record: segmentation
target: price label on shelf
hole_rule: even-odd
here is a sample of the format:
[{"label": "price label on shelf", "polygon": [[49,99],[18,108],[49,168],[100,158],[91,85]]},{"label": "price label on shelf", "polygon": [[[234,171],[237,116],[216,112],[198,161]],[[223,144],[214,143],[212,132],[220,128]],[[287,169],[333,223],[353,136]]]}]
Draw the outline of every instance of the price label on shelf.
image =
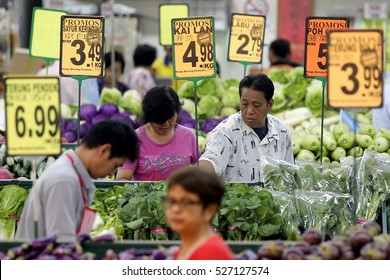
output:
[{"label": "price label on shelf", "polygon": [[70,16],[66,15],[61,17],[61,37],[60,60],[60,76],[77,76],[102,77],[103,73],[104,37],[104,17],[100,17]]},{"label": "price label on shelf", "polygon": [[232,14],[229,42],[228,53],[228,60],[242,62],[261,63],[263,50],[263,46],[265,30],[265,17],[258,15]]},{"label": "price label on shelf", "polygon": [[57,155],[61,153],[60,113],[59,77],[17,76],[7,76],[5,80],[6,91],[5,98],[6,125],[7,137],[6,153],[11,156],[22,155]]},{"label": "price label on shelf", "polygon": [[330,30],[338,30],[347,29],[349,26],[349,18],[335,18],[313,17],[307,17],[306,20],[305,47],[305,56],[304,71],[305,77],[327,77],[328,59],[327,32]]},{"label": "price label on shelf", "polygon": [[328,36],[329,65],[328,70],[328,105],[334,108],[377,108],[382,106],[383,98],[383,30],[364,29],[360,30],[348,30],[330,31]]},{"label": "price label on shelf", "polygon": [[214,17],[193,17],[195,18],[172,19],[173,62],[174,74],[175,79],[186,79],[190,80],[194,78],[200,78],[215,77],[216,73],[215,60]]}]

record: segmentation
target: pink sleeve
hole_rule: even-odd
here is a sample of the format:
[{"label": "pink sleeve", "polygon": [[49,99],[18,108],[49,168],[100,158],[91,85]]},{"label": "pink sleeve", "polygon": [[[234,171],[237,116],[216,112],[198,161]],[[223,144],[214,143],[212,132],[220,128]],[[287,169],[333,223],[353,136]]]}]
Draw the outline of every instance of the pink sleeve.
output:
[{"label": "pink sleeve", "polygon": [[136,168],[138,164],[138,160],[137,160],[133,162],[129,161],[131,160],[126,160],[124,164],[120,167],[117,169],[122,170],[130,170],[134,171]]}]

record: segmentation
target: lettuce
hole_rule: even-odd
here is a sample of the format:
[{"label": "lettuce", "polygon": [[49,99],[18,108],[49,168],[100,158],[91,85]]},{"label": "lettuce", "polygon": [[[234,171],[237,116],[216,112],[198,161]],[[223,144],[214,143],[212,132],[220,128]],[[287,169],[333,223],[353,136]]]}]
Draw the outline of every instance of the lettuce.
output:
[{"label": "lettuce", "polygon": [[141,113],[142,107],[142,97],[140,93],[138,91],[134,90],[127,90],[121,98],[120,103],[120,107],[131,112],[138,117]]},{"label": "lettuce", "polygon": [[287,84],[288,83],[290,79],[288,75],[287,76],[287,71],[283,69],[279,69],[275,68],[269,71],[267,75],[271,79],[273,83]]},{"label": "lettuce", "polygon": [[239,108],[240,101],[239,92],[237,87],[231,86],[233,87],[229,87],[223,95],[221,99],[224,106],[226,107]]},{"label": "lettuce", "polygon": [[110,88],[104,87],[101,93],[100,104],[111,103],[115,103],[113,104],[119,105],[122,97],[122,93],[116,88]]},{"label": "lettuce", "polygon": [[219,113],[222,107],[222,103],[220,101],[216,96],[211,95],[207,95],[203,97],[199,100],[198,106],[198,110],[199,118],[202,119],[208,119],[219,115]]}]

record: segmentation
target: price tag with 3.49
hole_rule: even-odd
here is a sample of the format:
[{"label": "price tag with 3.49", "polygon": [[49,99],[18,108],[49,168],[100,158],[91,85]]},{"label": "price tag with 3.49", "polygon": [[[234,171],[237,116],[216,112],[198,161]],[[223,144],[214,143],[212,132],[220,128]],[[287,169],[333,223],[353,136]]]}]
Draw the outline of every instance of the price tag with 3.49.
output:
[{"label": "price tag with 3.49", "polygon": [[104,17],[65,16],[61,16],[61,36],[60,59],[60,76],[76,76],[99,77],[103,77],[103,54],[104,48],[103,44],[104,40],[103,36],[104,32]]},{"label": "price tag with 3.49", "polygon": [[231,22],[229,42],[228,60],[242,62],[261,63],[262,57],[263,47],[265,28],[265,16],[255,15],[232,14],[232,18]]},{"label": "price tag with 3.49", "polygon": [[28,76],[30,77],[7,76],[5,80],[6,89],[5,102],[7,141],[7,155],[13,156],[20,155],[57,155],[61,153],[60,114],[59,77],[44,77]]},{"label": "price tag with 3.49", "polygon": [[214,17],[196,17],[194,18],[172,19],[173,60],[174,76],[177,79],[184,79],[214,77],[216,73],[215,63],[214,32]]},{"label": "price tag with 3.49", "polygon": [[334,108],[376,108],[382,106],[383,98],[383,30],[366,29],[358,30],[353,30],[347,30],[329,31],[328,36],[329,66],[328,67],[328,105]]}]

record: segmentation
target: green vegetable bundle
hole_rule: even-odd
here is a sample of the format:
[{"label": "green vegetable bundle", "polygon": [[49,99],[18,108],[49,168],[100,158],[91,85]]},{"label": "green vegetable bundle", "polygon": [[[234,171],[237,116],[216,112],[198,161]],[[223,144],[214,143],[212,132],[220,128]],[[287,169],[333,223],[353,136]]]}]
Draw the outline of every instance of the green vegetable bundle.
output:
[{"label": "green vegetable bundle", "polygon": [[381,206],[390,196],[390,157],[386,156],[366,150],[365,150],[358,169],[356,187],[356,218],[358,222],[364,222],[375,221],[378,216]]}]

